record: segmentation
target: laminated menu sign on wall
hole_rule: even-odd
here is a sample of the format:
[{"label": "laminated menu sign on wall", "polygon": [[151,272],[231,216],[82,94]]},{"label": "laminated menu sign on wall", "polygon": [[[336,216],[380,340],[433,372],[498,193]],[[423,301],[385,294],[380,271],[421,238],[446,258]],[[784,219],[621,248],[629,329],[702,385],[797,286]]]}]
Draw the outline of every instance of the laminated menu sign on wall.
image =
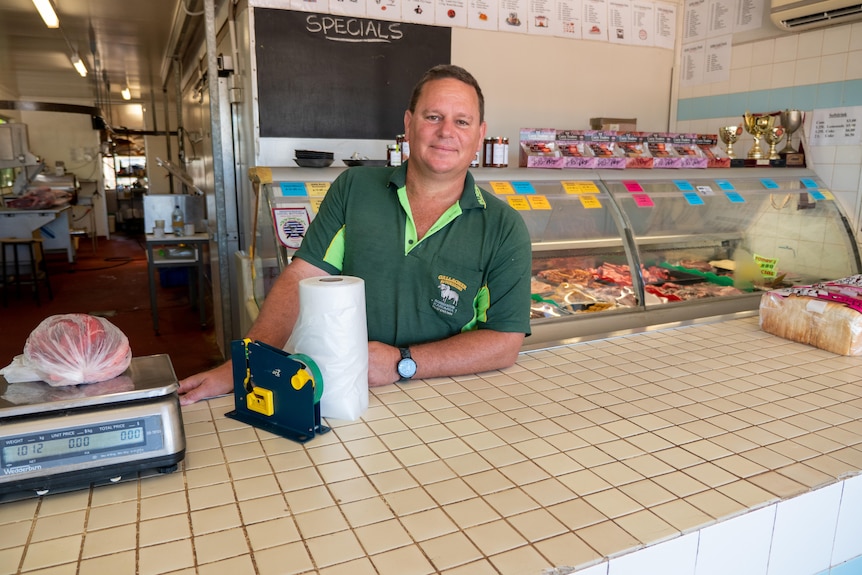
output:
[{"label": "laminated menu sign on wall", "polygon": [[583,0],[582,39],[597,40],[608,41],[607,23],[608,15],[607,2],[604,0]]},{"label": "laminated menu sign on wall", "polygon": [[[376,0],[367,4],[367,14],[369,17],[397,21],[401,21],[401,4],[402,0]],[[330,0],[331,4],[341,0]]]},{"label": "laminated menu sign on wall", "polygon": [[467,24],[469,28],[491,30],[497,30],[498,10],[498,4],[497,0],[469,0],[468,5],[468,15]]},{"label": "laminated menu sign on wall", "polygon": [[732,48],[732,36],[728,35],[720,38],[710,38],[706,44],[703,79],[704,83],[721,82],[726,81],[730,79],[730,75]]},{"label": "laminated menu sign on wall", "polygon": [[683,25],[683,42],[691,42],[697,40],[705,39],[707,35],[708,9],[708,5],[706,0],[686,0]]},{"label": "laminated menu sign on wall", "polygon": [[682,69],[680,77],[680,81],[681,85],[686,86],[700,84],[703,79],[704,62],[706,45],[704,41],[699,42],[695,42],[684,45],[682,51]]},{"label": "laminated menu sign on wall", "polygon": [[552,25],[555,17],[554,12],[554,0],[529,0],[529,6],[528,33],[535,35],[546,35],[551,36],[554,32]]},{"label": "laminated menu sign on wall", "polygon": [[732,33],[734,20],[734,5],[733,0],[710,0],[708,6],[707,36],[711,37],[715,36],[724,35]]},{"label": "laminated menu sign on wall", "polygon": [[754,30],[759,30],[762,26],[763,15],[766,2],[765,0],[736,0],[735,19],[733,31],[736,33]]},{"label": "laminated menu sign on wall", "polygon": [[810,139],[812,146],[859,145],[862,141],[862,132],[860,128],[862,116],[862,106],[814,110],[812,125],[812,131]]},{"label": "laminated menu sign on wall", "polygon": [[677,9],[676,5],[659,2],[655,4],[655,35],[654,46],[667,49],[674,49],[675,45],[676,31]]},{"label": "laminated menu sign on wall", "polygon": [[459,27],[467,27],[467,15],[466,0],[437,0],[436,9],[436,24],[441,25]]},{"label": "laminated menu sign on wall", "polygon": [[520,33],[527,33],[527,27],[525,19],[528,17],[526,0],[499,0],[498,29],[501,31]]},{"label": "laminated menu sign on wall", "polygon": [[608,5],[608,35],[610,43],[630,43],[631,39],[632,9],[631,4],[628,0],[609,0]]},{"label": "laminated menu sign on wall", "polygon": [[435,13],[435,5],[434,0],[412,0],[403,4],[402,11],[402,17],[405,22],[430,25],[435,23],[436,14]]},{"label": "laminated menu sign on wall", "polygon": [[556,36],[577,39],[582,38],[581,17],[583,9],[581,0],[557,0],[556,5],[557,16],[552,25]]},{"label": "laminated menu sign on wall", "polygon": [[655,5],[650,3],[636,1],[632,3],[632,32],[630,40],[632,44],[643,46],[654,46],[655,18]]},{"label": "laminated menu sign on wall", "polygon": [[366,16],[366,0],[332,0],[330,3],[330,12],[334,14],[361,16]]}]

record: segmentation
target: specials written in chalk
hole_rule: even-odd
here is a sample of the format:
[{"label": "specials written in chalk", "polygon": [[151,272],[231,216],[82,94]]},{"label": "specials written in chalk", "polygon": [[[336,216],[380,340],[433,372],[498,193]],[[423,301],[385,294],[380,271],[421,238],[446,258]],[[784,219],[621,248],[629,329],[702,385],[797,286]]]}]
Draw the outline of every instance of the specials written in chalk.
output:
[{"label": "specials written in chalk", "polygon": [[306,17],[306,31],[315,34],[321,34],[328,40],[346,42],[390,42],[400,40],[404,35],[401,24],[397,22],[388,22],[348,17],[311,14]]}]

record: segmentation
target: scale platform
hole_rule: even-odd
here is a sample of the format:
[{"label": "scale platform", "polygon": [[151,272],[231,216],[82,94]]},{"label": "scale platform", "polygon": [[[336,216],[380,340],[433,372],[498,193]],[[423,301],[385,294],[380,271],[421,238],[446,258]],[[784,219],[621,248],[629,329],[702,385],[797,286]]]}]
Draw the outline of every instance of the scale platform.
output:
[{"label": "scale platform", "polygon": [[104,382],[74,386],[52,387],[42,381],[10,384],[0,375],[0,494],[28,490],[43,494],[52,489],[82,487],[101,481],[116,481],[140,471],[155,470],[164,473],[173,472],[184,457],[186,444],[177,390],[179,385],[168,354],[134,357],[129,367],[121,376]]}]

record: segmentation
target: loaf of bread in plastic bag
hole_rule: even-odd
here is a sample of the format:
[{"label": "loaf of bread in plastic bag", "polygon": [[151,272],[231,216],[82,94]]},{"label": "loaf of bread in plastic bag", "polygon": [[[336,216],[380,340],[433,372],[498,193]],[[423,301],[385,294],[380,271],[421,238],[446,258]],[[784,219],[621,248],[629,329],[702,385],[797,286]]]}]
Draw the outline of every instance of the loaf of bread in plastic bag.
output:
[{"label": "loaf of bread in plastic bag", "polygon": [[828,282],[771,291],[762,295],[760,305],[760,327],[767,332],[794,341],[811,345],[837,354],[853,356],[862,355],[862,276],[858,275]]}]

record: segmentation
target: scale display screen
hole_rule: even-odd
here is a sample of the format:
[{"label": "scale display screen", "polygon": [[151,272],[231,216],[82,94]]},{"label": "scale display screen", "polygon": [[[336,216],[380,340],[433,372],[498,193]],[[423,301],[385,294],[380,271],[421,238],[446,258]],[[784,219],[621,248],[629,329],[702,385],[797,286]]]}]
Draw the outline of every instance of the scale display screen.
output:
[{"label": "scale display screen", "polygon": [[30,470],[101,460],[162,449],[162,430],[159,416],[145,416],[129,419],[25,434],[0,438],[0,468],[3,474],[20,473]]}]

